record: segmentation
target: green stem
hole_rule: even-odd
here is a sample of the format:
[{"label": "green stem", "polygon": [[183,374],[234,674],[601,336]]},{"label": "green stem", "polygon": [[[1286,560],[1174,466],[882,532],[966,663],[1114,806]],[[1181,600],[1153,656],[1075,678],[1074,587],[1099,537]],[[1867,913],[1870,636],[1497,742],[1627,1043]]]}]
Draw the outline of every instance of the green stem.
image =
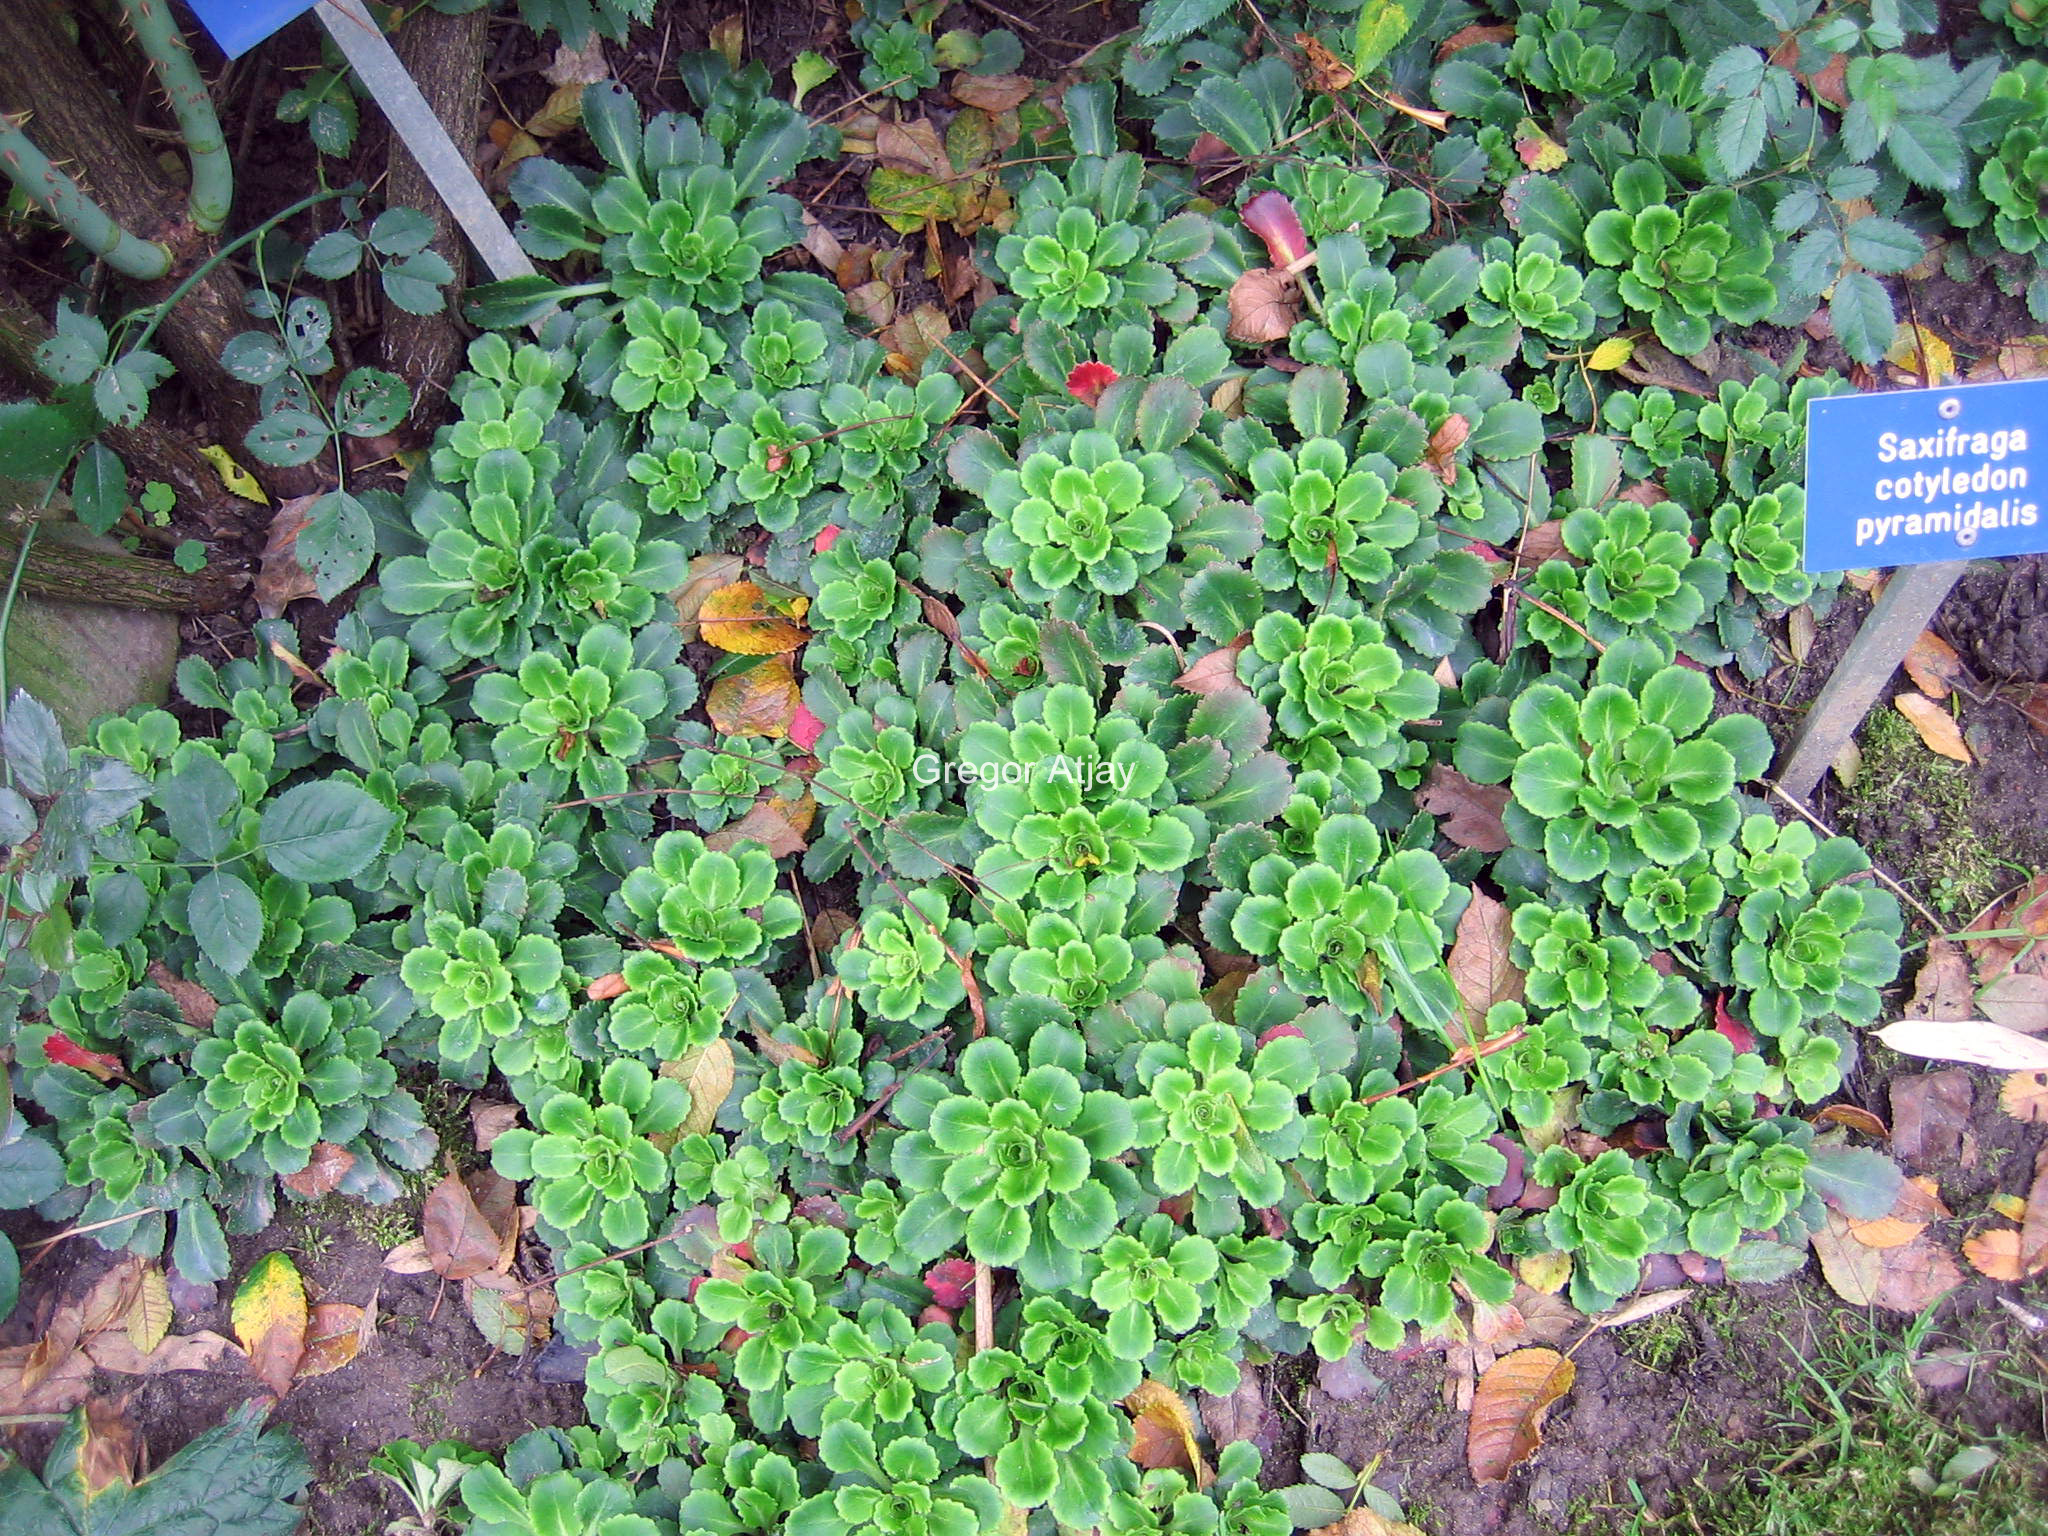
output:
[{"label": "green stem", "polygon": [[173,253],[163,244],[140,239],[121,226],[69,176],[52,164],[23,132],[29,115],[0,112],[0,171],[80,245],[124,275],[138,281],[154,281],[169,275]]},{"label": "green stem", "polygon": [[234,192],[233,171],[224,136],[209,93],[192,59],[190,49],[175,23],[166,0],[120,0],[120,9],[163,86],[185,142],[192,175],[187,211],[194,227],[207,234],[217,233],[226,223]]},{"label": "green stem", "polygon": [[324,201],[361,192],[361,185],[353,184],[348,187],[324,190],[310,195],[272,216],[222,247],[192,272],[165,300],[154,306],[149,319],[129,350],[136,350],[146,346],[164,319],[186,295],[216,267],[245,247],[299,213]]}]

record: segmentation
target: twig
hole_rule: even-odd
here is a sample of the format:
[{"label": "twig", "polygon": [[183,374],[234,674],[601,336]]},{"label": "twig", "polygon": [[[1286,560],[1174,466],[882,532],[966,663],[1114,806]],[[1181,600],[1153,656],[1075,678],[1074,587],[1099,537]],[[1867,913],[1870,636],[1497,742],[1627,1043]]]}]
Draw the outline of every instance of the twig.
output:
[{"label": "twig", "polygon": [[1579,623],[1555,607],[1531,594],[1518,581],[1508,580],[1501,584],[1519,598],[1562,623],[1585,639],[1599,653],[1604,655],[1607,647],[1595,638]]},{"label": "twig", "polygon": [[974,1325],[974,1352],[978,1354],[994,1348],[993,1285],[992,1269],[989,1264],[977,1259],[974,1263],[973,1295],[975,1312]]},{"label": "twig", "polygon": [[81,1235],[142,1218],[152,1214],[163,1214],[169,1209],[164,1207],[151,1207],[82,1225],[75,1225],[26,1247],[30,1253],[38,1253],[72,1236]]},{"label": "twig", "polygon": [[[1941,932],[1942,921],[1895,879],[1872,863],[1870,871],[1873,875],[1918,912],[1934,932]],[[1839,835],[1822,821],[1800,801],[1774,781],[1765,780],[1766,787],[1812,826],[1830,838]]]},{"label": "twig", "polygon": [[1486,1041],[1475,1051],[1470,1046],[1462,1046],[1442,1065],[1413,1079],[1357,1101],[1361,1105],[1371,1104],[1426,1084],[1446,1074],[1474,1064],[1478,1060],[1518,1042],[1528,1034],[1527,1028],[1518,1026]]},{"label": "twig", "polygon": [[835,1139],[842,1142],[850,1140],[882,1111],[911,1076],[932,1065],[944,1053],[942,1044],[891,1083],[863,1113],[835,1134]]}]

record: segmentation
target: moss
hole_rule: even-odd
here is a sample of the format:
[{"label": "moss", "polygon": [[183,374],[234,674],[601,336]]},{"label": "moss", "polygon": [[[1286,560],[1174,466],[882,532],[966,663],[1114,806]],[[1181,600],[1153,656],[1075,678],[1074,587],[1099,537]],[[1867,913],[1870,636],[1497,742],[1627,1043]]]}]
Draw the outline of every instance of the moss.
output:
[{"label": "moss", "polygon": [[1876,863],[1904,883],[1941,916],[1965,922],[2001,892],[2030,873],[2007,836],[1984,833],[1971,819],[1976,787],[1970,768],[1935,754],[1922,741],[1912,724],[1895,709],[1882,705],[1872,711],[1857,738],[1862,760],[1853,785],[1841,792],[1838,829],[1862,841]]}]

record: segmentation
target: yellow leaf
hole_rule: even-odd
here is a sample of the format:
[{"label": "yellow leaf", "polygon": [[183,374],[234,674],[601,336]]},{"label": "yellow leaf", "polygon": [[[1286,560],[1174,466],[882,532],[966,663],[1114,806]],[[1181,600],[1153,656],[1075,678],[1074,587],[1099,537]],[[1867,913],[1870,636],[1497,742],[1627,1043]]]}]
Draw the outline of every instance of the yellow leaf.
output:
[{"label": "yellow leaf", "polygon": [[125,1318],[125,1331],[138,1352],[145,1355],[151,1353],[164,1338],[172,1320],[172,1308],[165,1275],[156,1264],[143,1265],[138,1286]]},{"label": "yellow leaf", "polygon": [[2005,1081],[2000,1092],[2000,1103],[2005,1112],[2020,1121],[2034,1123],[2048,1120],[2048,1072],[2014,1072]]},{"label": "yellow leaf", "polygon": [[2026,1203],[2023,1197],[2007,1192],[2000,1192],[1992,1195],[1988,1203],[1994,1212],[2014,1222],[2022,1220],[2025,1214]]},{"label": "yellow leaf", "polygon": [[735,13],[713,24],[709,30],[708,42],[713,51],[721,55],[732,70],[736,71],[740,69],[744,45],[745,25],[743,14]]},{"label": "yellow leaf", "polygon": [[1207,1486],[1212,1476],[1202,1461],[1196,1438],[1195,1418],[1182,1397],[1170,1387],[1154,1379],[1146,1379],[1122,1404],[1133,1417],[1133,1438],[1129,1453],[1131,1460],[1146,1471],[1169,1468],[1187,1473],[1198,1488]]},{"label": "yellow leaf", "polygon": [[1522,1281],[1533,1289],[1547,1295],[1557,1295],[1570,1278],[1572,1267],[1571,1255],[1558,1252],[1526,1256],[1519,1261],[1517,1268]]},{"label": "yellow leaf", "polygon": [[554,137],[581,122],[584,84],[579,81],[558,86],[550,95],[540,110],[528,119],[524,126],[526,133],[536,138]]},{"label": "yellow leaf", "polygon": [[711,686],[705,708],[713,726],[726,736],[785,738],[802,698],[787,658],[772,656],[743,672],[721,678]]},{"label": "yellow leaf", "polygon": [[696,618],[704,641],[720,649],[737,654],[768,655],[791,651],[808,637],[806,632],[795,620],[801,618],[809,602],[800,596],[786,601],[782,612],[753,581],[741,581],[715,590],[705,598]]},{"label": "yellow leaf", "polygon": [[1901,323],[1897,328],[1894,340],[1886,355],[1888,360],[1917,380],[1924,379],[1936,385],[1954,375],[1954,356],[1950,345],[1923,325],[1915,323]]},{"label": "yellow leaf", "polygon": [[1894,701],[1896,709],[1911,722],[1926,746],[1938,754],[1966,764],[1973,761],[1956,719],[1938,703],[1922,694],[1912,692],[1898,695]]},{"label": "yellow leaf", "polygon": [[1597,345],[1587,360],[1587,366],[1593,371],[1609,371],[1619,368],[1633,358],[1634,342],[1630,336],[1609,337]]},{"label": "yellow leaf", "polygon": [[269,505],[269,499],[253,476],[237,462],[225,447],[214,444],[200,447],[199,454],[213,465],[225,489],[232,495],[263,505]]},{"label": "yellow leaf", "polygon": [[274,1250],[260,1257],[235,1293],[230,1314],[236,1335],[249,1359],[251,1371],[280,1397],[288,1390],[304,1350],[309,1311],[302,1278],[287,1254]]},{"label": "yellow leaf", "polygon": [[711,1131],[719,1109],[731,1093],[735,1075],[734,1059],[729,1043],[722,1037],[672,1063],[663,1063],[660,1075],[679,1081],[690,1094],[691,1109],[679,1129],[684,1136]]}]

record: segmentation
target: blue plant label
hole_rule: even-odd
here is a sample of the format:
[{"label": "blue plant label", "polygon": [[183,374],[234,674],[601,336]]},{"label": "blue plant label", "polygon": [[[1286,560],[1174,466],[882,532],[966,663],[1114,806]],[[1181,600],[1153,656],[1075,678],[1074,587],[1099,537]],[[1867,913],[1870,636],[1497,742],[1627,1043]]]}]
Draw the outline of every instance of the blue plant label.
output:
[{"label": "blue plant label", "polygon": [[229,58],[238,57],[300,15],[314,8],[318,0],[190,0],[191,8],[216,43]]},{"label": "blue plant label", "polygon": [[2048,438],[2048,378],[1955,387],[1817,398],[1808,403],[1804,569],[1810,573],[2048,552],[2048,521],[2041,512],[2042,487],[2033,477]]}]

